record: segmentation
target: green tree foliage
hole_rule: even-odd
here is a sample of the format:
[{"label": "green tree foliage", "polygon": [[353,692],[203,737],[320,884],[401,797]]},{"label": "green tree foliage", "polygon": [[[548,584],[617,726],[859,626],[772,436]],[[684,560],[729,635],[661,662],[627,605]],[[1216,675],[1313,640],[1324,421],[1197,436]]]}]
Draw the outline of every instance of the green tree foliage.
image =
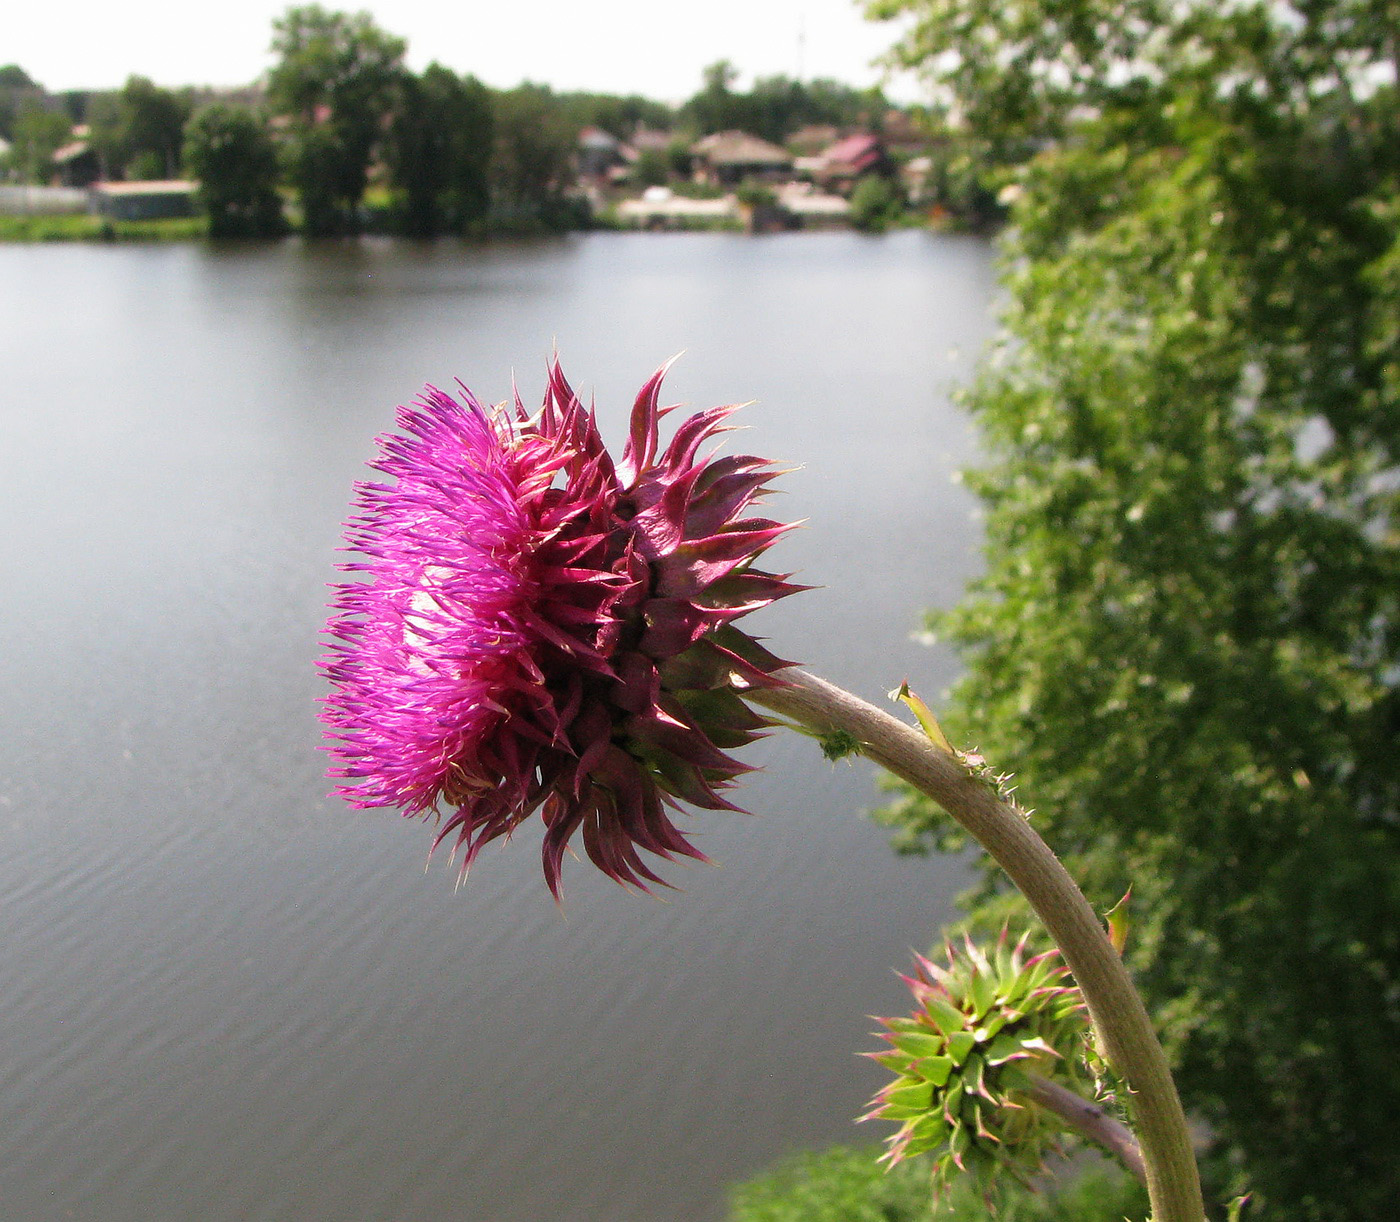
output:
[{"label": "green tree foliage", "polygon": [[69,138],[71,127],[67,115],[26,98],[21,104],[13,128],[12,147],[9,156],[10,163],[22,181],[39,184],[47,183],[53,172],[53,155]]},{"label": "green tree foliage", "polygon": [[779,75],[757,79],[749,93],[743,96],[750,117],[741,127],[779,145],[800,128],[810,125],[827,125],[839,128],[859,126],[877,127],[888,105],[878,89],[858,90],[833,80],[820,78],[807,83]]},{"label": "green tree foliage", "polygon": [[740,127],[743,120],[738,96],[731,89],[740,74],[728,60],[721,60],[706,67],[702,72],[703,87],[681,107],[680,114],[683,121],[692,126],[702,135]]},{"label": "green tree foliage", "polygon": [[670,176],[688,179],[692,176],[694,160],[690,150],[690,143],[682,137],[673,135],[666,147],[666,155]]},{"label": "green tree foliage", "polygon": [[[1362,0],[1237,6],[907,0],[919,22],[905,51],[994,143],[1036,139],[1044,148],[1026,167],[1008,248],[1006,333],[970,398],[992,460],[971,482],[987,506],[988,568],[963,606],[936,624],[963,647],[970,670],[954,694],[953,732],[1014,773],[1039,825],[1105,910],[1133,886],[1131,961],[1171,1045],[1186,1102],[1218,1135],[1216,1170],[1256,1190],[1270,1218],[1327,1222],[1385,1217],[1400,1196],[1400,1067],[1400,490],[1400,220],[1394,6]],[[909,795],[893,811],[909,842],[957,842],[937,813]],[[989,874],[979,911],[1002,908]]]},{"label": "green tree foliage", "polygon": [[778,194],[771,185],[755,178],[745,178],[735,189],[734,194],[739,203],[751,209],[767,209],[775,207],[778,202]]},{"label": "green tree foliage", "polygon": [[489,90],[473,77],[461,77],[434,62],[420,77],[408,76],[403,80],[386,152],[393,185],[400,194],[401,229],[416,236],[469,232],[483,223],[489,203],[488,169],[493,149],[493,109]]},{"label": "green tree foliage", "polygon": [[268,79],[268,98],[274,114],[285,116],[289,126],[287,150],[289,176],[299,195],[305,231],[316,235],[350,231],[358,226],[358,209],[367,185],[370,165],[404,80],[404,41],[381,30],[368,13],[347,14],[312,5],[291,8],[274,22],[273,52],[279,57]]},{"label": "green tree foliage", "polygon": [[841,127],[877,124],[888,105],[879,90],[862,91],[831,80],[797,81],[782,75],[758,79],[747,94],[732,90],[739,73],[728,61],[720,61],[705,68],[702,88],[680,108],[680,120],[702,135],[725,130],[742,130],[779,144],[803,126],[820,124]]},{"label": "green tree foliage", "polygon": [[7,91],[33,91],[39,88],[36,83],[19,65],[12,63],[0,66],[0,90]]},{"label": "green tree foliage", "polygon": [[563,228],[571,213],[566,191],[573,179],[573,161],[578,131],[555,96],[547,87],[528,84],[494,94],[495,131],[493,156],[489,168],[493,222],[504,229]]},{"label": "green tree foliage", "polygon": [[0,138],[12,140],[15,133],[15,125],[20,111],[26,102],[36,104],[42,101],[43,91],[22,68],[14,64],[0,65]]},{"label": "green tree foliage", "polygon": [[649,148],[641,151],[631,168],[630,177],[634,185],[644,187],[666,184],[671,172],[671,161],[664,149]]},{"label": "green tree foliage", "polygon": [[191,114],[192,106],[188,93],[179,93],[156,86],[145,77],[131,76],[119,95],[123,113],[123,144],[128,158],[126,168],[129,177],[140,179],[174,178],[180,173],[184,128]]},{"label": "green tree foliage", "polygon": [[358,209],[367,181],[367,167],[359,170],[353,158],[348,158],[344,143],[327,123],[304,126],[284,147],[284,173],[300,207],[302,231],[311,236],[332,236],[356,231],[360,225]]},{"label": "green tree foliage", "polygon": [[265,123],[250,108],[215,102],[199,110],[186,127],[184,154],[186,168],[199,181],[198,199],[208,218],[211,236],[274,236],[285,229],[278,187],[279,168],[276,148]]},{"label": "green tree foliage", "polygon": [[63,108],[75,125],[87,122],[87,112],[93,90],[65,90],[57,96]]},{"label": "green tree foliage", "polygon": [[927,183],[927,194],[930,200],[943,208],[959,225],[976,232],[993,232],[1005,224],[1006,210],[998,201],[998,187],[1005,184],[1005,170],[990,158],[985,144],[963,132],[943,134],[930,148],[931,169]]},{"label": "green tree foliage", "polygon": [[185,125],[193,109],[189,91],[173,91],[156,86],[148,78],[132,75],[119,92],[90,95],[85,108],[91,130],[91,142],[101,158],[105,177],[147,180],[173,178],[180,174]]},{"label": "green tree foliage", "polygon": [[862,177],[857,183],[850,198],[850,219],[854,227],[865,232],[879,233],[898,223],[904,214],[904,202],[899,187],[889,179],[880,175],[870,174]]},{"label": "green tree foliage", "polygon": [[[1014,154],[1067,133],[1077,113],[1107,104],[1118,105],[1159,85],[1162,71],[1179,68],[1200,18],[1216,6],[1192,0],[1181,6],[1170,0],[867,0],[867,11],[874,18],[912,17],[914,22],[891,54],[894,62],[920,72],[932,87],[935,102],[960,116],[967,128],[998,149]],[[1183,38],[1162,38],[1171,13],[1184,13]],[[1243,4],[1238,10],[1265,7]]]},{"label": "green tree foliage", "polygon": [[88,93],[83,110],[83,120],[89,127],[89,144],[99,155],[101,166],[101,177],[105,179],[121,180],[125,156],[121,138],[123,118],[119,91],[104,90]]},{"label": "green tree foliage", "polygon": [[579,129],[589,126],[601,128],[621,140],[630,140],[638,126],[667,131],[672,125],[675,117],[672,107],[667,104],[637,95],[616,95],[581,92],[570,92],[557,95],[559,103],[572,124]]}]

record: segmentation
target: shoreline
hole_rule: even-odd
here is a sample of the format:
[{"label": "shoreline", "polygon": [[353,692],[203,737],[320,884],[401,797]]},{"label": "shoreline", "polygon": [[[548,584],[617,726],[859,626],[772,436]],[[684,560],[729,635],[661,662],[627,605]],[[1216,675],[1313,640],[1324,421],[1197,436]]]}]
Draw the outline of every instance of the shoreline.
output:
[{"label": "shoreline", "polygon": [[[305,236],[292,229],[282,235],[266,237],[211,236],[203,217],[136,221],[116,220],[92,215],[0,216],[0,244],[87,244],[206,242],[260,244]],[[474,234],[442,234],[423,238],[369,227],[358,232],[306,239],[331,242],[373,237],[417,242],[447,240],[476,243],[505,239],[561,237],[577,233],[609,232],[626,233],[750,233],[737,222],[654,225],[604,223],[569,229],[522,229],[502,228]],[[956,228],[915,218],[888,227],[887,233],[919,228],[931,232],[963,232]],[[787,233],[860,232],[854,225],[821,224],[781,229]],[[753,236],[763,236],[768,231],[760,230]]]}]

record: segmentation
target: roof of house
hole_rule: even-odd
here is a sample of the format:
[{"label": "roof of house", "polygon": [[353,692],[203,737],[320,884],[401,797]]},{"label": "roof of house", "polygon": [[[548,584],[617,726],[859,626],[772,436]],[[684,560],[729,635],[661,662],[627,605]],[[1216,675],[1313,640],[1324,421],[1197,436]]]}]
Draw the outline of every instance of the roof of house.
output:
[{"label": "roof of house", "polygon": [[639,151],[649,149],[655,149],[663,151],[668,148],[674,137],[671,132],[647,128],[639,124],[634,132],[630,142],[633,148]]},{"label": "roof of house", "polygon": [[51,160],[57,164],[65,164],[78,158],[92,151],[88,142],[84,140],[76,140],[62,146],[53,153]]},{"label": "roof of house", "polygon": [[120,197],[187,194],[193,192],[197,186],[195,182],[184,180],[153,180],[151,181],[105,182],[94,184],[92,189],[100,195]]},{"label": "roof of house", "polygon": [[609,151],[617,150],[621,142],[610,133],[603,129],[593,126],[583,128],[579,133],[578,142],[581,147]]},{"label": "roof of house", "polygon": [[823,152],[823,159],[831,170],[846,169],[858,173],[870,167],[880,160],[883,152],[881,140],[876,136],[868,133],[858,133],[838,141]]},{"label": "roof of house", "polygon": [[789,166],[793,160],[786,151],[760,138],[741,131],[727,131],[710,134],[692,146],[692,152],[704,157],[713,165],[727,164]]}]

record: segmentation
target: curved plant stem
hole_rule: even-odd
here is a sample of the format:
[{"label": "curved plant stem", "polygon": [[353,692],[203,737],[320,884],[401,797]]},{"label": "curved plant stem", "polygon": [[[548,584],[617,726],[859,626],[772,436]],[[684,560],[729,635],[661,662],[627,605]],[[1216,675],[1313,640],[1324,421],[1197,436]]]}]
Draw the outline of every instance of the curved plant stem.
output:
[{"label": "curved plant stem", "polygon": [[1039,1074],[1030,1073],[1028,1095],[1041,1107],[1057,1116],[1065,1123],[1112,1154],[1141,1182],[1146,1184],[1146,1172],[1140,1147],[1130,1131],[1097,1104],[1083,1098],[1071,1090]]},{"label": "curved plant stem", "polygon": [[1203,1222],[1204,1210],[1197,1168],[1184,1115],[1162,1048],[1126,968],[1093,910],[1065,868],[1016,807],[1004,800],[989,783],[971,774],[957,757],[934,745],[922,732],[843,690],[796,669],[783,672],[785,686],[750,690],[749,698],[822,734],[845,733],[854,737],[864,755],[926,793],[978,840],[1024,895],[1060,949],[1085,1000],[1103,1056],[1128,1086],[1130,1110],[1142,1152],[1153,1222]]}]

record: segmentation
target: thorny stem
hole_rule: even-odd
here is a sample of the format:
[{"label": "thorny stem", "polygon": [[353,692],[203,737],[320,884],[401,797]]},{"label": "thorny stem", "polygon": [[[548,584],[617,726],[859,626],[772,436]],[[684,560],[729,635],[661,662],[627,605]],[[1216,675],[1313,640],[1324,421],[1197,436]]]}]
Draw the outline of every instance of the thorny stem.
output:
[{"label": "thorny stem", "polygon": [[1030,1073],[1028,1094],[1036,1104],[1059,1117],[1062,1121],[1115,1156],[1141,1182],[1146,1183],[1146,1172],[1140,1147],[1130,1131],[1098,1104],[1083,1098],[1073,1091],[1039,1074]]},{"label": "thorny stem", "polygon": [[1162,1049],[1143,1004],[1096,914],[1067,871],[1020,811],[951,754],[934,745],[923,733],[872,705],[820,679],[795,669],[783,672],[785,686],[750,690],[749,698],[822,734],[845,732],[855,736],[864,755],[925,793],[957,820],[993,857],[1024,895],[1060,949],[1083,995],[1104,1057],[1129,1088],[1129,1108],[1141,1147],[1153,1222],[1204,1222],[1204,1210],[1198,1172],[1185,1117]]}]

